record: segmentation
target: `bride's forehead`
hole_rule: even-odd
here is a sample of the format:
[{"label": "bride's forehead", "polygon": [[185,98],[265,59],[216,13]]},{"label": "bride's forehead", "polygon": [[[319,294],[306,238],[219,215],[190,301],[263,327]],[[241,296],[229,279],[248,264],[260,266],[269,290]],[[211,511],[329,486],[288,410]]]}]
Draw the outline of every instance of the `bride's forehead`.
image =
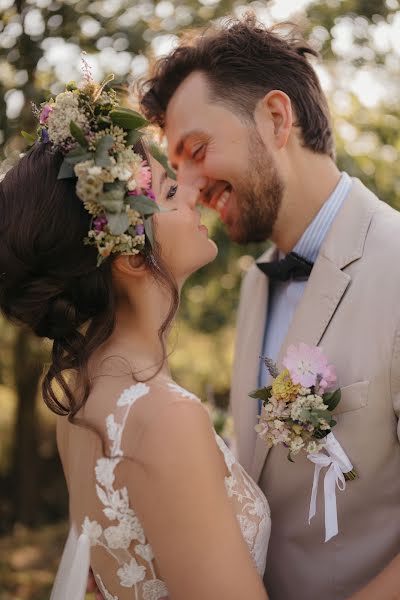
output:
[{"label": "bride's forehead", "polygon": [[149,155],[148,160],[148,161],[151,171],[153,183],[154,181],[158,182],[160,179],[164,171],[164,167],[151,155]]}]

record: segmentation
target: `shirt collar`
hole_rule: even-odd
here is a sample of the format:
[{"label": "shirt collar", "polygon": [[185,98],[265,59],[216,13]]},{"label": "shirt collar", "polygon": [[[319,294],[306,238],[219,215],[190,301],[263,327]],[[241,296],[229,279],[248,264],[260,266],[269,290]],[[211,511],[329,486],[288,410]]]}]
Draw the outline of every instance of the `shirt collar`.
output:
[{"label": "shirt collar", "polygon": [[316,260],[324,240],[334,220],[350,190],[352,185],[352,180],[347,173],[342,172],[340,179],[334,190],[315,217],[292,250],[313,264]]}]

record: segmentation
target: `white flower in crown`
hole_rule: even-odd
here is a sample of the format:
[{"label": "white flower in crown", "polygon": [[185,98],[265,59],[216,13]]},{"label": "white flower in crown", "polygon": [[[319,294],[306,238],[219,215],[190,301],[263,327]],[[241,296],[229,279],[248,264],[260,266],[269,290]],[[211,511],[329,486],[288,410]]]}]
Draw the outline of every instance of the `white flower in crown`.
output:
[{"label": "white flower in crown", "polygon": [[50,141],[56,145],[62,145],[68,142],[71,138],[70,125],[71,121],[75,122],[79,127],[84,128],[87,126],[88,122],[87,116],[80,109],[78,96],[71,91],[67,91],[57,95],[55,102],[50,105],[52,109],[48,115],[46,124]]},{"label": "white flower in crown", "polygon": [[86,516],[82,526],[82,533],[87,535],[92,545],[96,545],[102,533],[102,528],[100,524],[96,521],[90,521]]},{"label": "white flower in crown", "polygon": [[121,586],[126,587],[132,587],[144,580],[146,573],[146,568],[138,564],[136,560],[132,558],[130,563],[125,563],[117,572],[120,582]]}]

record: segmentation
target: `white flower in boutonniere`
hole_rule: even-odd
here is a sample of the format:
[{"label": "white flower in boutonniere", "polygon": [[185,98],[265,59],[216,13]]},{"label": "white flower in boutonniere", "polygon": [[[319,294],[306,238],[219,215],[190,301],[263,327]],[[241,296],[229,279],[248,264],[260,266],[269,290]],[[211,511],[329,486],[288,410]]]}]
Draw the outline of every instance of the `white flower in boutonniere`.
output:
[{"label": "white flower in boutonniere", "polygon": [[345,480],[353,480],[358,477],[349,459],[332,433],[332,429],[336,424],[332,412],[341,400],[341,389],[329,391],[336,381],[335,368],[328,361],[321,348],[301,344],[297,347],[290,346],[283,361],[285,369],[280,372],[271,359],[264,359],[273,381],[270,386],[255,390],[249,395],[253,398],[261,399],[264,409],[255,428],[258,434],[270,448],[279,444],[288,449],[288,459],[293,462],[296,455],[301,451],[306,452],[308,459],[315,465],[313,486],[310,506],[309,521],[316,514],[316,500],[319,476],[321,469],[327,467],[325,486],[326,504],[325,524],[326,528],[326,541],[338,533],[335,490],[336,486],[341,490],[345,489]]}]

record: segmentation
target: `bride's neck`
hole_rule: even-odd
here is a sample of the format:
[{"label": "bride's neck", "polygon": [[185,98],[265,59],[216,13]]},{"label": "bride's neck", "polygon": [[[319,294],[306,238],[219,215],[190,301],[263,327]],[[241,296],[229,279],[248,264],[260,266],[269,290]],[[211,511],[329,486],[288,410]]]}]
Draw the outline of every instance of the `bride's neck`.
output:
[{"label": "bride's neck", "polygon": [[[144,379],[156,373],[162,364],[160,374],[169,376],[168,365],[164,355],[163,346],[160,340],[159,332],[167,317],[171,304],[171,293],[152,278],[144,278],[135,283],[134,289],[127,290],[117,298],[116,321],[114,331],[105,343],[100,348],[95,359],[97,366],[101,363],[106,364],[105,360],[109,357],[117,357],[127,363],[134,373],[140,373],[139,378]],[[164,342],[166,342],[166,334],[164,334]]]}]

